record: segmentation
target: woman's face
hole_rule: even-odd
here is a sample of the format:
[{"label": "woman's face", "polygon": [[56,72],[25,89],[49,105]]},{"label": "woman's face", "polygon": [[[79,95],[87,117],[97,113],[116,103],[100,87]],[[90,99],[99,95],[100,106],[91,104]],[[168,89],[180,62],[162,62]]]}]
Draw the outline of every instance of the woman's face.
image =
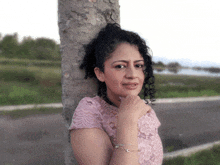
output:
[{"label": "woman's face", "polygon": [[[99,70],[99,73],[97,77],[100,81],[105,82],[107,87],[107,95],[110,100],[114,99],[118,99],[120,97],[125,97],[128,95],[138,95],[140,92],[142,88],[144,80],[144,71],[143,73],[144,65],[144,60],[140,53],[139,52],[137,47],[133,45],[131,45],[127,43],[122,43],[117,46],[116,50],[112,53],[110,58],[105,61],[104,66],[104,73]],[[95,72],[97,76],[97,72],[95,71]]]}]

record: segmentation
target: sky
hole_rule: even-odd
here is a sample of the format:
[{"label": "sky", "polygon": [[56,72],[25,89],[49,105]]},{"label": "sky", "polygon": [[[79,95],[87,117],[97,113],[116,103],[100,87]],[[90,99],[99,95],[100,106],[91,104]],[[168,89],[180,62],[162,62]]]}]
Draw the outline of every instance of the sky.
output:
[{"label": "sky", "polygon": [[[153,60],[156,62],[161,61],[166,64],[170,62],[179,62],[181,65],[186,66],[220,67],[220,12],[219,8],[220,4],[220,0],[140,0],[136,1],[128,0],[119,0],[120,6],[120,23],[122,28],[131,31],[138,33],[141,37],[145,39],[148,45],[152,49],[153,55]],[[25,0],[8,0],[6,1],[0,1],[0,32],[3,36],[7,34],[12,34],[17,32],[21,41],[24,36],[30,36],[33,38],[46,37],[54,40],[59,44],[59,37],[57,19],[57,10],[57,0],[39,0],[35,1]]]}]

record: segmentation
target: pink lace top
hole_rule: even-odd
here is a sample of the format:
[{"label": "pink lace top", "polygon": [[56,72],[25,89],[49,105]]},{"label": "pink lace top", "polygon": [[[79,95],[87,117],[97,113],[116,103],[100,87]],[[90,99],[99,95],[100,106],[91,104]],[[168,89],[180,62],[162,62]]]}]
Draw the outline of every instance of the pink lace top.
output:
[{"label": "pink lace top", "polygon": [[[105,131],[109,136],[112,144],[115,144],[116,137],[117,117],[117,107],[110,105],[98,96],[93,98],[87,97],[83,98],[79,103],[75,111],[73,116],[71,126],[70,124],[69,130],[75,129],[86,128],[98,128]],[[138,132],[138,137],[139,159],[139,163],[142,165],[158,165],[162,164],[163,156],[163,150],[161,140],[158,134],[158,127],[161,125],[154,111],[152,111],[139,119],[138,124],[139,131]]]}]

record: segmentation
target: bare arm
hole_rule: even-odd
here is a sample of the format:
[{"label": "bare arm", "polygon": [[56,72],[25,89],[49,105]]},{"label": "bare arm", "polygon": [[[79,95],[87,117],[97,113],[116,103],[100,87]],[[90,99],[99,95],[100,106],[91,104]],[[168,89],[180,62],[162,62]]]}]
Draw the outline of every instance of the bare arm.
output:
[{"label": "bare arm", "polygon": [[[131,164],[134,165],[138,164],[138,157],[137,152],[126,152],[123,150],[119,148],[120,149],[114,149],[107,134],[102,130],[95,128],[91,128],[89,129],[80,129],[71,131],[71,142],[75,157],[79,165],[92,165],[90,164],[99,165],[127,165]],[[119,138],[121,143],[126,144],[131,144],[134,146],[124,146],[129,149],[133,149],[137,150],[137,129],[135,126],[133,129],[131,125],[130,129],[127,125],[127,127],[120,127],[121,132],[117,134],[117,138]]]},{"label": "bare arm", "polygon": [[71,131],[71,142],[74,154],[75,157],[79,165],[92,165],[90,164],[99,165],[108,165],[112,154],[113,149],[112,145],[108,136],[104,131],[97,128],[91,128],[89,129],[80,129]]},{"label": "bare arm", "polygon": [[[131,152],[127,152],[121,148],[115,149],[114,150],[113,155],[110,162],[110,165],[139,165],[138,160],[139,156],[138,155],[138,145],[137,136],[138,132],[137,123],[135,122],[126,122],[129,121],[123,118],[119,118],[118,120],[117,127],[117,133],[116,138],[118,143],[121,144],[125,144],[124,148],[131,150],[135,150]],[[129,145],[130,144],[132,145]]]}]

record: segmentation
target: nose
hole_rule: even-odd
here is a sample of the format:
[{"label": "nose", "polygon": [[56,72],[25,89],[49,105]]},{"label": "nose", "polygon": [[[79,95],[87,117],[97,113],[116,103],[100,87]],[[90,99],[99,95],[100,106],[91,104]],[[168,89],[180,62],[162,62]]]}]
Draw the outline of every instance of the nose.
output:
[{"label": "nose", "polygon": [[137,77],[137,73],[136,69],[132,66],[126,68],[126,72],[125,77],[131,79],[133,79]]}]

